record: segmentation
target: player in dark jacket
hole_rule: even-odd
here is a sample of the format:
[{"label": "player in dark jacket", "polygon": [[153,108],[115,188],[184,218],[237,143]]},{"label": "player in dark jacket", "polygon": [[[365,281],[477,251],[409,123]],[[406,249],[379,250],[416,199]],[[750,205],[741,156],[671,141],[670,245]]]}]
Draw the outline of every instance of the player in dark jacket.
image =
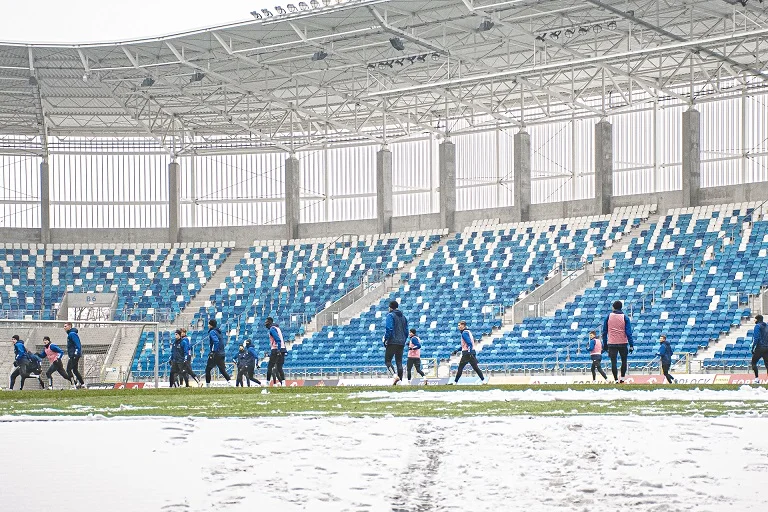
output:
[{"label": "player in dark jacket", "polygon": [[221,374],[230,385],[230,374],[226,371],[225,356],[226,339],[222,333],[218,328],[216,320],[212,319],[208,321],[209,331],[209,348],[210,350],[205,371],[206,385],[209,385],[211,381],[211,371],[217,366]]},{"label": "player in dark jacket", "polygon": [[15,382],[17,377],[21,376],[20,390],[23,390],[25,379],[35,376],[38,380],[42,389],[44,385],[41,375],[41,360],[37,355],[27,351],[23,342],[17,334],[12,337],[14,344],[14,352],[15,356],[14,363],[15,368],[10,377],[10,390],[14,388]]},{"label": "player in dark jacket", "polygon": [[255,369],[258,362],[258,354],[251,340],[247,339],[245,342],[245,349],[249,356],[248,364],[246,370],[246,376],[248,380],[250,387],[250,382],[254,382],[256,384],[260,386],[261,382],[255,378]]},{"label": "player in dark jacket", "polygon": [[46,373],[48,384],[48,389],[51,390],[53,386],[53,380],[52,376],[56,372],[72,385],[72,382],[66,372],[63,365],[62,360],[64,353],[62,349],[56,345],[51,343],[50,337],[46,336],[43,339],[45,344],[43,350],[37,355],[42,359],[48,359],[50,364],[50,365]]},{"label": "player in dark jacket", "polygon": [[182,340],[182,345],[185,351],[184,370],[184,379],[186,387],[189,387],[189,377],[192,377],[196,384],[201,385],[198,377],[193,370],[191,365],[192,361],[193,350],[191,342],[187,334],[187,328],[181,328]]},{"label": "player in dark jacket", "polygon": [[667,336],[662,334],[659,339],[660,345],[657,355],[660,359],[663,374],[670,384],[675,381],[674,377],[669,372],[671,366],[673,351],[671,345],[667,340]]},{"label": "player in dark jacket", "polygon": [[247,377],[249,361],[251,359],[251,355],[246,351],[244,345],[240,345],[239,350],[233,361],[235,364],[237,369],[236,382],[236,387],[243,387],[243,378],[245,377],[246,382],[250,388],[250,382]]},{"label": "player in dark jacket", "polygon": [[768,326],[763,320],[763,315],[756,315],[755,320],[755,327],[753,333],[753,340],[751,346],[752,357],[751,362],[751,366],[754,372],[755,378],[755,383],[759,383],[759,375],[757,363],[762,359],[768,373]]},{"label": "player in dark jacket", "polygon": [[474,347],[475,341],[471,332],[467,327],[466,322],[462,320],[458,324],[458,329],[461,334],[461,352],[462,354],[454,381],[448,383],[457,384],[462,374],[464,368],[468,362],[480,379],[482,384],[488,384],[479,366],[476,356],[476,352]]},{"label": "player in dark jacket", "polygon": [[287,351],[283,334],[280,328],[274,321],[272,317],[267,317],[264,324],[268,331],[270,348],[270,353],[267,374],[267,379],[274,385],[279,386],[283,386],[285,378],[283,370],[283,366],[285,355]]},{"label": "player in dark jacket", "polygon": [[186,358],[186,352],[183,342],[181,329],[177,329],[175,332],[175,337],[171,347],[171,356],[169,362],[171,368],[169,377],[170,387],[179,387],[180,383],[183,381],[185,373],[184,362]]},{"label": "player in dark jacket", "polygon": [[67,372],[70,381],[78,388],[84,388],[84,380],[79,371],[79,363],[82,353],[81,343],[77,329],[73,327],[72,322],[64,323],[64,328],[67,335],[67,353],[68,357]]},{"label": "player in dark jacket", "polygon": [[[395,385],[402,380],[403,374],[402,358],[405,344],[408,337],[408,323],[407,319],[399,309],[399,305],[397,301],[391,301],[389,305],[389,311],[385,320],[385,334],[383,340],[385,351],[385,364],[389,373],[393,376],[393,384]],[[393,356],[395,360],[396,371],[392,364]]]}]

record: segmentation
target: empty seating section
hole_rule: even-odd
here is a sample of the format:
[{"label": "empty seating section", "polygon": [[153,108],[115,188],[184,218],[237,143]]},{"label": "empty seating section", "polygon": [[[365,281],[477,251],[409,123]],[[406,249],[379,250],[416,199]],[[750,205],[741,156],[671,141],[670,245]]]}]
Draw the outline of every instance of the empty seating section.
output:
[{"label": "empty seating section", "polygon": [[[750,362],[752,355],[751,351],[752,337],[751,331],[748,337],[741,337],[737,338],[736,343],[727,345],[724,350],[714,352],[714,357],[706,359],[702,362],[703,369],[745,369],[750,368]],[[760,361],[759,365],[763,365],[762,361]]]},{"label": "empty seating section", "polygon": [[[350,236],[322,239],[254,242],[223,284],[198,311],[193,324],[201,329],[191,334],[193,344],[207,348],[207,338],[204,332],[209,319],[214,318],[229,335],[227,350],[228,359],[235,355],[238,345],[246,338],[252,338],[262,352],[268,349],[262,320],[271,315],[280,326],[287,340],[292,340],[303,331],[303,325],[322,310],[359,285],[364,277],[374,280],[381,276],[394,274],[441,239],[441,232],[424,232],[389,235]],[[137,375],[142,375],[146,368],[152,368],[154,356],[149,342],[145,348],[140,342],[133,368]],[[192,365],[196,371],[204,369],[205,361],[199,358]],[[169,350],[168,346],[163,346],[163,355]]]},{"label": "empty seating section", "polygon": [[759,221],[739,235],[743,220],[750,215],[756,203],[717,207],[704,207],[673,210],[616,254],[609,264],[613,269],[553,317],[526,319],[482,353],[482,361],[488,363],[508,363],[517,368],[533,367],[554,366],[556,350],[577,342],[582,348],[578,354],[575,346],[568,352],[560,350],[559,363],[574,369],[588,366],[589,356],[584,349],[590,330],[602,331],[602,323],[614,300],[625,301],[625,312],[632,313],[636,351],[630,362],[630,368],[644,366],[653,358],[658,348],[658,335],[666,334],[676,353],[693,353],[737,324],[750,312],[746,304],[748,295],[759,293],[761,285],[766,283],[766,250],[768,246],[768,223]]},{"label": "empty seating section", "polygon": [[50,319],[67,292],[112,292],[117,294],[116,318],[131,320],[144,320],[155,311],[167,311],[169,321],[193,298],[231,251],[232,243],[206,243],[197,244],[61,244],[0,244],[0,308],[9,315],[41,318],[40,314],[32,313],[43,311],[43,317]]},{"label": "empty seating section", "polygon": [[496,313],[539,285],[562,263],[590,260],[622,237],[623,233],[640,223],[648,211],[639,209],[627,216],[600,216],[469,228],[454,237],[418,265],[416,271],[407,276],[405,284],[347,325],[326,327],[291,350],[286,360],[286,368],[381,367],[383,326],[389,300],[398,300],[411,328],[416,328],[424,344],[422,358],[446,357],[458,346],[456,324],[461,318],[467,321],[476,338],[481,337],[500,325]]}]

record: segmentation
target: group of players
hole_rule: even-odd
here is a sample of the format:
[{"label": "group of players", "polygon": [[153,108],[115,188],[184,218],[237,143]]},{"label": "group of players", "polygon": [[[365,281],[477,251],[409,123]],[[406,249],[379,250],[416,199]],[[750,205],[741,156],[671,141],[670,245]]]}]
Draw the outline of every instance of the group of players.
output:
[{"label": "group of players", "polygon": [[82,353],[81,343],[77,329],[73,327],[72,323],[65,323],[64,328],[67,335],[67,360],[66,372],[62,360],[65,352],[52,342],[49,336],[43,338],[44,346],[40,353],[29,351],[18,335],[13,335],[12,339],[14,351],[14,370],[10,376],[10,390],[14,388],[16,379],[20,377],[20,389],[24,388],[24,383],[27,378],[37,378],[41,389],[46,389],[46,385],[42,377],[42,359],[48,359],[50,366],[45,374],[47,379],[47,390],[53,389],[53,374],[57,373],[73,387],[80,389],[85,387],[83,378],[78,368]]}]

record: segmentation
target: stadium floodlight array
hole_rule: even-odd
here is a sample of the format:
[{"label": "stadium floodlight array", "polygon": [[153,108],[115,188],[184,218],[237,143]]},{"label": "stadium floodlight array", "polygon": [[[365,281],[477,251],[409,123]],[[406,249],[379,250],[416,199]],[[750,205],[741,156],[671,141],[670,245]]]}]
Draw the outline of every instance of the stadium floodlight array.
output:
[{"label": "stadium floodlight array", "polygon": [[[80,372],[88,384],[126,382],[131,376],[131,363],[137,348],[136,344],[145,331],[153,340],[154,363],[152,371],[155,387],[159,386],[161,367],[168,358],[164,353],[161,363],[161,348],[158,344],[159,336],[159,323],[148,321],[101,321],[0,319],[0,373],[6,378],[13,370],[14,353],[10,341],[15,333],[23,340],[28,351],[38,353],[42,351],[44,345],[43,336],[49,336],[52,343],[60,347],[64,352],[64,365],[67,359],[67,335],[64,329],[65,323],[72,322],[74,328],[78,329],[82,348],[82,354]],[[112,364],[118,363],[120,357],[124,357],[125,373],[121,375]],[[50,364],[44,358],[42,367],[44,373]],[[36,385],[28,388],[35,389]],[[55,376],[54,381],[59,382]]]}]

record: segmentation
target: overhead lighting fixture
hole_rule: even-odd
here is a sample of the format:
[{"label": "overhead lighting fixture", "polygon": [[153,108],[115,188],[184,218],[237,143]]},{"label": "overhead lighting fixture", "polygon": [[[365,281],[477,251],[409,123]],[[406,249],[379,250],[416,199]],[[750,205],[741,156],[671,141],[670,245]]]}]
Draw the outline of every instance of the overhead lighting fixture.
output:
[{"label": "overhead lighting fixture", "polygon": [[298,3],[298,5],[301,10],[308,10],[309,8],[309,7],[306,2],[305,2],[302,1]]},{"label": "overhead lighting fixture", "polygon": [[190,83],[197,82],[199,82],[203,80],[206,74],[200,71],[196,71],[192,76],[190,80]]},{"label": "overhead lighting fixture", "polygon": [[589,32],[589,28],[587,27],[582,26],[580,27],[579,28],[579,32],[580,34],[584,34]]},{"label": "overhead lighting fixture", "polygon": [[404,64],[404,59],[398,59],[394,61],[396,62],[395,63],[401,66],[405,65]]},{"label": "overhead lighting fixture", "polygon": [[35,76],[30,75],[28,82],[29,85],[34,87],[37,86],[38,86],[38,81]]},{"label": "overhead lighting fixture", "polygon": [[439,60],[440,56],[438,53],[433,53],[431,54],[432,60],[436,61]]},{"label": "overhead lighting fixture", "polygon": [[393,67],[394,62],[392,61],[389,61],[385,62],[385,65],[390,68],[394,68]]},{"label": "overhead lighting fixture", "polygon": [[89,78],[89,74],[86,72],[82,77],[83,82],[87,82]]},{"label": "overhead lighting fixture", "polygon": [[281,6],[275,6],[275,9],[278,15],[283,15],[287,13]]},{"label": "overhead lighting fixture", "polygon": [[568,28],[570,29],[566,29],[565,32],[566,38],[570,39],[571,38],[574,36],[575,32],[576,31],[572,28]]},{"label": "overhead lighting fixture", "polygon": [[[318,8],[320,5],[321,4],[317,1],[319,0],[311,0],[310,2],[310,6],[313,8]],[[300,4],[301,6],[301,3]]]},{"label": "overhead lighting fixture", "polygon": [[251,11],[250,15],[251,14],[255,19],[262,19],[262,15],[257,11]]},{"label": "overhead lighting fixture", "polygon": [[597,24],[593,26],[593,30],[596,34],[597,33],[601,32],[602,28],[603,27],[599,24]]},{"label": "overhead lighting fixture", "polygon": [[376,65],[375,63],[368,63],[367,66],[368,69],[375,69]]},{"label": "overhead lighting fixture", "polygon": [[291,3],[287,4],[287,7],[290,12],[297,12],[298,10],[298,8],[293,4],[289,4]]},{"label": "overhead lighting fixture", "polygon": [[151,77],[146,77],[143,81],[142,80],[141,87],[150,87],[154,85],[155,84],[155,80]]},{"label": "overhead lighting fixture", "polygon": [[487,19],[482,21],[478,29],[479,31],[483,32],[491,30],[494,26],[494,23],[490,20]]},{"label": "overhead lighting fixture", "polygon": [[331,4],[331,0],[323,0],[323,2],[325,6],[329,6]]},{"label": "overhead lighting fixture", "polygon": [[416,58],[416,56],[410,56],[408,57],[407,58],[411,65],[412,64],[415,62]]},{"label": "overhead lighting fixture", "polygon": [[423,54],[416,57],[417,60],[422,63],[426,61],[426,56],[427,55]]},{"label": "overhead lighting fixture", "polygon": [[536,36],[536,40],[542,41],[543,42],[545,41],[546,33],[543,33]]},{"label": "overhead lighting fixture", "polygon": [[562,31],[558,30],[550,33],[550,37],[554,40],[556,40],[558,39],[561,32]]},{"label": "overhead lighting fixture", "polygon": [[405,48],[403,41],[399,38],[395,37],[389,40],[389,41],[393,48],[399,51],[403,51]]},{"label": "overhead lighting fixture", "polygon": [[273,16],[272,12],[265,8],[264,8],[260,11],[267,17],[271,17]]},{"label": "overhead lighting fixture", "polygon": [[321,50],[319,50],[312,55],[311,60],[313,61],[317,61],[324,60],[328,55],[325,51]]},{"label": "overhead lighting fixture", "polygon": [[608,29],[610,30],[614,30],[617,28],[617,24],[616,21],[610,21],[607,26]]}]

